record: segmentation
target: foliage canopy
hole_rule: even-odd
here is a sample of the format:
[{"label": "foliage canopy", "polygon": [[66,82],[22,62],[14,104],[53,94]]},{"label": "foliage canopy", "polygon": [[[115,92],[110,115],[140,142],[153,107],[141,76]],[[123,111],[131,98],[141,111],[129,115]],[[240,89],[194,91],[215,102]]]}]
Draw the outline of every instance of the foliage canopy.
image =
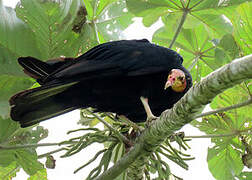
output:
[{"label": "foliage canopy", "polygon": [[[36,152],[37,144],[40,140],[47,137],[48,131],[42,127],[21,129],[18,124],[10,119],[8,100],[10,96],[19,91],[32,87],[35,82],[22,73],[16,59],[21,56],[33,56],[39,59],[47,60],[61,56],[75,57],[98,44],[112,40],[125,39],[123,31],[133,23],[135,17],[141,17],[144,25],[149,27],[159,20],[164,24],[153,34],[152,42],[177,50],[184,57],[184,66],[190,70],[195,83],[213,71],[239,57],[252,54],[252,0],[145,0],[39,0],[20,0],[15,9],[4,6],[2,0],[0,0],[0,95],[0,179],[9,179],[16,176],[16,172],[21,168],[32,177],[28,179],[46,179],[46,170],[44,165],[37,160],[45,156],[38,156]],[[194,120],[191,124],[210,136],[215,146],[208,149],[208,154],[207,158],[209,169],[214,177],[219,180],[234,179],[248,179],[252,178],[252,173],[243,171],[244,166],[250,167],[252,154],[251,143],[252,115],[251,104],[240,108],[209,115],[203,117],[202,121]],[[106,171],[110,161],[115,162],[124,154],[125,149],[119,135],[109,128],[102,131],[92,127],[102,119],[122,133],[130,129],[114,121],[111,114],[99,114],[101,118],[88,109],[82,111],[82,123],[91,127],[78,131],[89,130],[95,133],[87,133],[79,138],[67,140],[61,144],[67,144],[65,157],[71,156],[94,142],[104,143],[105,149],[98,152],[96,156],[103,154],[99,168],[91,172],[89,178],[94,177],[100,173],[101,167]],[[170,145],[171,141],[170,137],[152,156],[146,166],[147,171],[151,173],[158,172],[159,178],[164,179],[171,173],[168,165],[160,159],[160,153],[175,162],[185,169],[189,168],[184,160],[187,156]],[[251,99],[251,81],[244,81],[243,83],[225,91],[215,98],[209,105],[213,110],[242,103]],[[178,137],[174,136],[178,144],[186,149],[186,142]],[[50,157],[47,163],[47,168],[53,166]],[[125,173],[116,179],[122,179],[126,177]],[[81,143],[86,137],[92,140]]]}]

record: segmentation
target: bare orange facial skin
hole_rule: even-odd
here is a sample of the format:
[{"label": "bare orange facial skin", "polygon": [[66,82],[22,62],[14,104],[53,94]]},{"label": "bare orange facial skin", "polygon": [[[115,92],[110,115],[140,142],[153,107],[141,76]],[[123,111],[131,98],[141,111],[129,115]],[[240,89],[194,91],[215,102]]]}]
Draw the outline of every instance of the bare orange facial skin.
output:
[{"label": "bare orange facial skin", "polygon": [[183,92],[185,90],[186,86],[186,80],[185,75],[183,71],[179,69],[172,69],[169,74],[164,89],[168,89],[166,88],[171,87],[173,91],[178,92]]}]

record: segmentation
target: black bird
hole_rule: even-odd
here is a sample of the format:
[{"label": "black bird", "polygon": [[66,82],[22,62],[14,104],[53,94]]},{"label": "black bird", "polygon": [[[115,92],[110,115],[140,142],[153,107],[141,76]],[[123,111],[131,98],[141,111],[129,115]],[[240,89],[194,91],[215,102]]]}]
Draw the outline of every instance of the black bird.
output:
[{"label": "black bird", "polygon": [[32,57],[19,57],[18,62],[23,67],[25,73],[36,79],[41,86],[36,88],[23,91],[10,98],[11,112],[11,118],[21,124],[21,127],[26,127],[70,111],[79,108],[93,107],[100,112],[113,112],[119,115],[123,115],[134,122],[144,122],[146,119],[146,112],[149,119],[153,117],[150,108],[154,114],[159,116],[163,111],[173,106],[187,91],[192,85],[192,79],[190,74],[182,65],[183,60],[181,56],[173,50],[150,43],[147,39],[141,40],[124,40],[105,43],[97,46],[88,51],[84,54],[76,58],[61,58],[44,62]]}]

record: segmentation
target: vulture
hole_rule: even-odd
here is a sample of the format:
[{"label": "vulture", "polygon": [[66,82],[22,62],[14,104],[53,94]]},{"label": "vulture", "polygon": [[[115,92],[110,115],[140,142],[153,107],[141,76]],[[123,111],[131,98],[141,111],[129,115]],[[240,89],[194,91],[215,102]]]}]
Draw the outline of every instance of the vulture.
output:
[{"label": "vulture", "polygon": [[192,85],[192,77],[186,68],[182,66],[183,58],[176,52],[170,49],[150,43],[147,39],[140,40],[124,40],[108,42],[94,47],[82,55],[76,58],[61,58],[50,60],[44,62],[32,57],[19,57],[18,62],[23,68],[25,73],[36,80],[42,86],[20,92],[11,97],[9,101],[11,108],[10,116],[14,121],[18,121],[22,127],[28,127],[43,121],[79,108],[86,108],[90,107],[94,108],[96,112],[111,112],[125,116],[133,122],[144,122],[146,119],[158,116],[165,110],[171,108],[188,90]]}]

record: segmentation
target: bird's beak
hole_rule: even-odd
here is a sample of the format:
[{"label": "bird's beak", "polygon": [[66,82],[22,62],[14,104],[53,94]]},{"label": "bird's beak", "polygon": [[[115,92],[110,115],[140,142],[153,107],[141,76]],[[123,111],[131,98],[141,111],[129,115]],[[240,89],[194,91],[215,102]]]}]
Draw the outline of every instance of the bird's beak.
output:
[{"label": "bird's beak", "polygon": [[172,86],[173,84],[174,83],[168,80],[167,81],[165,85],[164,90],[168,89],[167,88]]}]

